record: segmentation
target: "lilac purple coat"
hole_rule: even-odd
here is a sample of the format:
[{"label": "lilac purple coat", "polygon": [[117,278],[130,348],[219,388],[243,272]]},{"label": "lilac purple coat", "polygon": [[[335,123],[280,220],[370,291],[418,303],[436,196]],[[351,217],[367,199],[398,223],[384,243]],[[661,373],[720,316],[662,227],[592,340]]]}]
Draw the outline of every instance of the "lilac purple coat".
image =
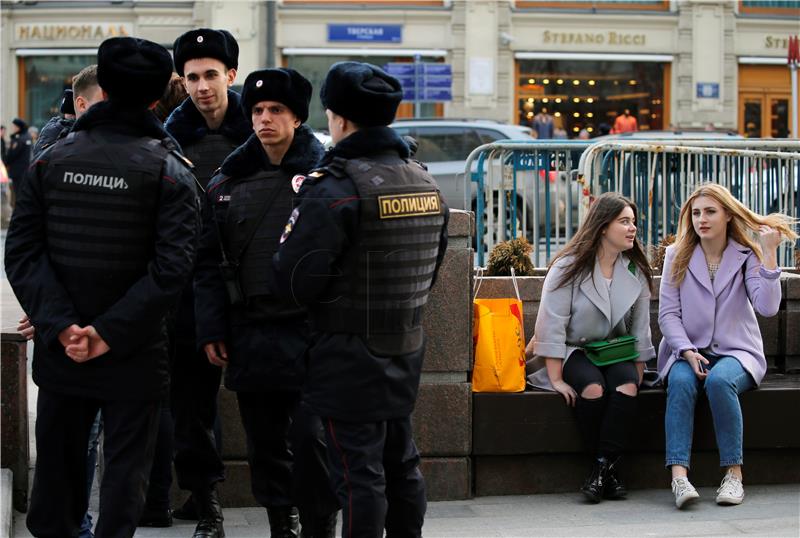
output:
[{"label": "lilac purple coat", "polygon": [[667,248],[663,267],[659,305],[659,325],[663,335],[658,352],[658,369],[661,379],[666,378],[671,367],[684,350],[708,349],[717,355],[734,356],[759,385],[766,373],[766,362],[756,313],[768,317],[778,313],[781,299],[780,269],[766,270],[752,250],[729,239],[714,280],[711,281],[705,257],[700,245],[696,246],[684,278],[679,287],[673,286],[671,274],[675,251],[673,246]]}]

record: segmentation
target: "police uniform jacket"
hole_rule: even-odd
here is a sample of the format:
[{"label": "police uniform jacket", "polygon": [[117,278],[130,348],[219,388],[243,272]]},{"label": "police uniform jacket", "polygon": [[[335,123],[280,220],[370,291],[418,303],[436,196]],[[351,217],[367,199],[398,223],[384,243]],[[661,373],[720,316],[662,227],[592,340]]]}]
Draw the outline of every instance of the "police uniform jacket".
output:
[{"label": "police uniform jacket", "polygon": [[[422,340],[412,351],[399,355],[380,352],[370,345],[364,334],[320,326],[318,316],[336,302],[340,284],[348,279],[357,268],[353,267],[353,253],[364,227],[362,204],[377,204],[377,197],[366,197],[361,201],[355,179],[342,171],[342,163],[362,158],[379,160],[387,166],[372,176],[371,182],[377,187],[393,184],[396,180],[389,171],[392,167],[421,166],[411,161],[407,144],[388,126],[361,129],[340,141],[323,159],[321,168],[311,174],[300,189],[300,203],[292,215],[283,236],[280,250],[274,257],[269,275],[273,289],[309,306],[313,343],[309,351],[307,378],[303,396],[317,415],[343,420],[363,422],[405,417],[412,413],[419,385],[424,349]],[[418,174],[428,180],[441,216],[433,230],[433,245],[429,276],[422,283],[424,298],[434,281],[446,249],[448,209],[439,196],[433,179],[426,173]],[[403,259],[404,244],[413,245],[414,239],[423,237],[413,219],[397,219],[390,222],[410,235],[397,237],[397,256],[393,267],[401,274],[408,261]],[[386,282],[388,289],[401,280],[389,277]],[[357,167],[369,173],[369,162],[363,161]],[[341,323],[348,323],[348,316],[342,316]]]},{"label": "police uniform jacket", "polygon": [[[293,178],[302,178],[322,159],[324,149],[308,126],[301,125],[295,132],[293,141],[279,166],[272,165],[255,133],[226,159],[219,172],[208,185],[203,213],[203,228],[199,246],[195,282],[197,340],[200,347],[210,342],[226,341],[230,361],[226,371],[226,385],[230,390],[299,389],[300,383],[295,366],[295,361],[306,352],[308,336],[305,310],[293,301],[279,299],[270,294],[251,293],[250,287],[259,286],[258,282],[247,282],[245,255],[250,262],[259,264],[249,272],[251,278],[260,279],[266,270],[294,204]],[[243,305],[232,306],[219,267],[222,257],[222,247],[229,258],[241,262],[240,275],[244,292],[250,296]],[[238,243],[259,220],[262,200],[242,214],[241,209],[251,196],[260,196],[244,184],[263,183],[262,189],[280,189],[257,226],[258,230],[242,256],[238,258]],[[269,255],[260,255],[255,251],[266,251]]]},{"label": "police uniform jacket", "polygon": [[17,188],[19,188],[19,182],[23,180],[27,168],[30,163],[33,144],[31,136],[27,127],[18,133],[11,135],[5,158],[5,162],[8,174],[11,179],[17,183]]},{"label": "police uniform jacket", "polygon": [[[72,133],[46,150],[28,171],[10,225],[6,245],[5,263],[10,284],[36,329],[32,378],[41,387],[54,392],[106,399],[161,399],[168,386],[167,356],[164,317],[185,284],[191,270],[198,231],[198,197],[194,179],[188,167],[163,139],[169,138],[151,112],[120,108],[106,101],[94,106],[75,123]],[[57,338],[60,332],[71,325],[93,325],[111,349],[107,354],[80,364],[68,358]]]},{"label": "police uniform jacket", "polygon": [[70,131],[76,120],[74,119],[68,119],[58,116],[54,116],[49,120],[41,130],[33,149],[32,160],[36,161],[45,149],[64,136]]},{"label": "police uniform jacket", "polygon": [[[194,165],[194,173],[202,187],[206,188],[208,183],[228,155],[236,148],[245,142],[252,132],[252,128],[242,109],[240,95],[236,92],[228,90],[228,107],[220,127],[213,131],[209,129],[207,123],[190,98],[185,99],[170,115],[165,122],[165,129],[178,142],[184,154]],[[174,322],[175,338],[186,345],[195,345],[194,297],[191,282],[182,293]]]}]

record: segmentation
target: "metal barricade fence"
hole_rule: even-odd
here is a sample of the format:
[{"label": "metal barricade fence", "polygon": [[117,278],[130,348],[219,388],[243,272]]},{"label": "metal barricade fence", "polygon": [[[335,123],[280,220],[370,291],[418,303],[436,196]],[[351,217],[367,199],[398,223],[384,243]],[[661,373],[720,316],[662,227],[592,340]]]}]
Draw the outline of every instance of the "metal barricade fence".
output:
[{"label": "metal barricade fence", "polygon": [[[657,245],[663,236],[676,231],[680,206],[697,184],[710,181],[724,185],[747,206],[761,214],[777,211],[797,218],[800,214],[800,142],[794,140],[750,139],[746,140],[678,139],[659,138],[650,140],[623,141],[611,139],[597,142],[557,140],[501,141],[478,147],[467,157],[464,175],[475,188],[465,188],[465,206],[476,210],[476,263],[483,267],[487,255],[498,242],[524,235],[532,244],[534,265],[543,266],[572,237],[593,195],[615,190],[634,199],[641,213],[639,237],[647,248]],[[779,264],[792,265],[795,245],[784,244],[779,253]]]},{"label": "metal barricade fence", "polygon": [[526,237],[534,246],[533,260],[536,265],[544,265],[572,235],[577,226],[579,197],[578,184],[572,178],[578,165],[580,154],[591,145],[591,141],[547,140],[501,141],[479,146],[468,156],[465,167],[465,177],[474,184],[475,189],[465,188],[465,207],[474,207],[476,214],[476,263],[482,267],[488,253],[499,242],[522,236]]},{"label": "metal barricade fence", "polygon": [[[648,142],[609,140],[596,142],[581,155],[578,178],[592,194],[610,191],[620,192],[635,201],[641,213],[639,236],[646,248],[655,247],[666,234],[676,234],[680,209],[683,202],[698,185],[707,182],[718,183],[728,188],[735,197],[756,213],[764,214],[779,212],[796,218],[800,217],[800,141],[794,140],[753,139],[743,140],[713,140],[663,140]],[[778,263],[784,266],[794,266],[794,252],[798,245],[786,242],[779,248]],[[581,216],[588,205],[588,198],[584,198],[578,212]]]}]

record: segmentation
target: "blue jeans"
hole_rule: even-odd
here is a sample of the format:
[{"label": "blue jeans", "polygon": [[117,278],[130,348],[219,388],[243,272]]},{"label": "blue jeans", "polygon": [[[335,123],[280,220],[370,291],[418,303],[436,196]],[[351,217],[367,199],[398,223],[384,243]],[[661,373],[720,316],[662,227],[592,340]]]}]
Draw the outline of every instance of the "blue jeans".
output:
[{"label": "blue jeans", "polygon": [[[91,497],[91,491],[96,469],[99,438],[102,431],[102,418],[99,411],[91,428],[88,445],[87,460],[87,499]],[[88,510],[87,510],[82,521],[79,538],[93,538],[92,527],[92,517]]]},{"label": "blue jeans", "polygon": [[684,360],[677,360],[669,370],[667,388],[667,402],[665,419],[666,441],[666,466],[679,465],[689,468],[692,442],[696,400],[701,386],[705,389],[711,409],[716,439],[720,457],[720,466],[724,467],[743,464],[743,421],[738,395],[755,386],[754,380],[735,357],[728,356],[722,357],[706,357],[710,360],[708,375],[703,383],[697,378],[689,363]]}]

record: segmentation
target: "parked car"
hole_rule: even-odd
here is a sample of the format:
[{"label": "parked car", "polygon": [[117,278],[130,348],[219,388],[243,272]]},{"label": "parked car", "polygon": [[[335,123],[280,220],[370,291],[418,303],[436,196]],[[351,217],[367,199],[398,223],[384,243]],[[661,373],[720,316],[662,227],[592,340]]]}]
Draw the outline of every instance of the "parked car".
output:
[{"label": "parked car", "polygon": [[[425,164],[437,182],[444,198],[451,208],[476,210],[477,185],[471,182],[470,208],[464,208],[464,172],[467,158],[474,149],[484,144],[505,140],[532,141],[531,128],[485,120],[433,119],[397,120],[391,126],[400,136],[412,136],[418,143],[416,158]],[[558,206],[563,228],[568,172],[552,170],[547,176],[541,169],[535,179],[533,170],[517,172],[517,192],[522,193],[522,183],[527,184],[527,220],[526,226],[530,240],[536,212],[539,214],[538,226],[543,228],[545,223],[545,198],[547,182],[551,183],[551,221]],[[518,193],[517,207],[517,232],[521,232],[523,202],[522,195]],[[529,187],[535,184],[539,185],[539,212],[532,211],[535,201],[533,189]],[[508,189],[512,181],[510,167],[505,167],[503,181]],[[556,181],[560,181],[560,199],[556,200],[554,185]],[[497,223],[497,199],[499,192],[495,192],[495,218]],[[510,221],[507,213],[501,220]],[[495,161],[492,166],[500,167],[499,161]],[[577,204],[574,213],[577,219]]]}]

